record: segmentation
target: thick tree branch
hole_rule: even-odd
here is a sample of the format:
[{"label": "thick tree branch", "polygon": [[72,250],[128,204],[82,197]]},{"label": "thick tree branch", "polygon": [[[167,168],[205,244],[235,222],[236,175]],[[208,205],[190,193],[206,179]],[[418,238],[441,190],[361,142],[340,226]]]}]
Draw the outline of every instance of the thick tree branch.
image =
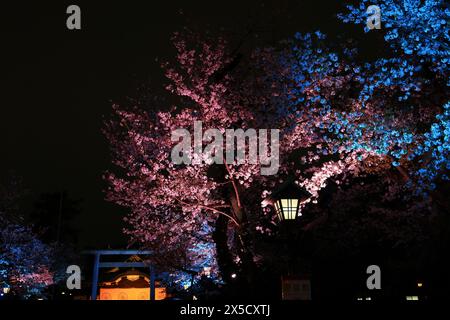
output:
[{"label": "thick tree branch", "polygon": [[212,211],[219,214],[223,215],[228,218],[238,227],[241,225],[233,218],[233,217],[222,211],[221,211],[209,206],[198,204],[191,204],[184,201],[180,199],[176,198],[174,199],[184,205],[191,206],[195,206],[203,209]]},{"label": "thick tree branch", "polygon": [[225,167],[227,171],[231,181],[234,191],[235,194],[238,207],[238,208],[242,208],[240,200],[240,198],[236,183],[233,177],[232,176],[231,172],[227,163],[225,161]]}]

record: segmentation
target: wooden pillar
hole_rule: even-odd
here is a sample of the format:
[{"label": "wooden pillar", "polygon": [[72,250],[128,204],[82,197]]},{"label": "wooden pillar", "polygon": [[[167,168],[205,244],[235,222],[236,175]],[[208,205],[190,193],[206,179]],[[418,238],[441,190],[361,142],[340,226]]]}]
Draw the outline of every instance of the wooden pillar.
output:
[{"label": "wooden pillar", "polygon": [[97,299],[97,295],[98,277],[99,272],[100,254],[96,252],[95,257],[94,264],[92,281],[91,296],[91,300],[95,300]]},{"label": "wooden pillar", "polygon": [[153,301],[154,301],[156,297],[155,290],[155,274],[154,267],[152,266],[150,266],[150,300]]}]

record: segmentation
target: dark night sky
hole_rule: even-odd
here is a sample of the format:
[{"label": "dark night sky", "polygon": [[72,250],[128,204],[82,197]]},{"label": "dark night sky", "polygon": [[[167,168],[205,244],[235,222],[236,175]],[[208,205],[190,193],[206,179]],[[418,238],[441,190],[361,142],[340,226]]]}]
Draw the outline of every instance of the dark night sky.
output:
[{"label": "dark night sky", "polygon": [[[36,193],[53,192],[63,189],[67,190],[71,197],[83,199],[83,211],[75,222],[81,230],[80,239],[82,245],[100,248],[109,244],[116,247],[125,245],[125,240],[121,234],[122,218],[127,211],[104,201],[102,173],[111,167],[107,141],[101,133],[102,119],[110,114],[112,102],[120,102],[136,94],[136,88],[150,80],[153,87],[160,88],[164,82],[157,58],[170,59],[174,53],[170,41],[170,35],[186,26],[196,31],[210,30],[216,32],[222,27],[237,34],[245,32],[244,27],[251,22],[266,29],[261,36],[266,41],[274,41],[291,36],[296,31],[314,31],[320,29],[333,35],[348,31],[350,27],[338,24],[334,16],[338,1],[268,1],[236,1],[155,1],[123,1],[116,3],[103,1],[51,3],[40,1],[2,6],[0,22],[2,66],[1,70],[0,151],[1,175],[13,170]],[[70,31],[65,28],[66,8],[70,4],[78,4],[82,10],[82,31]]]}]

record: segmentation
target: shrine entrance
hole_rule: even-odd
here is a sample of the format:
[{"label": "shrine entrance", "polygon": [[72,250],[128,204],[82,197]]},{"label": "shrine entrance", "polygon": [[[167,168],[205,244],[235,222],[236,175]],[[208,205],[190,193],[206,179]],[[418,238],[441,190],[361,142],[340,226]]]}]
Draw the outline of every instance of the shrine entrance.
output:
[{"label": "shrine entrance", "polygon": [[98,283],[99,277],[99,272],[100,268],[146,268],[149,272],[149,294],[150,300],[156,300],[155,278],[156,276],[155,269],[152,265],[147,263],[143,261],[139,261],[123,262],[124,261],[114,262],[109,261],[107,262],[101,262],[101,256],[148,256],[152,254],[152,251],[129,250],[92,250],[84,252],[86,254],[94,255],[94,262],[92,280],[91,296],[90,300],[97,300]]}]

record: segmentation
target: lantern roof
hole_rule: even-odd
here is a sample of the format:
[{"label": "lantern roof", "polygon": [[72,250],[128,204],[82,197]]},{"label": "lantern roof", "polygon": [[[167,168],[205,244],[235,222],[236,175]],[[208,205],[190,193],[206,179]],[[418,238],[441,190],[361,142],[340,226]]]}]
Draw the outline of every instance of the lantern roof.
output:
[{"label": "lantern roof", "polygon": [[299,199],[300,202],[303,202],[313,196],[305,189],[299,186],[295,183],[293,178],[290,178],[282,184],[271,194],[270,198],[274,201],[281,199]]}]

